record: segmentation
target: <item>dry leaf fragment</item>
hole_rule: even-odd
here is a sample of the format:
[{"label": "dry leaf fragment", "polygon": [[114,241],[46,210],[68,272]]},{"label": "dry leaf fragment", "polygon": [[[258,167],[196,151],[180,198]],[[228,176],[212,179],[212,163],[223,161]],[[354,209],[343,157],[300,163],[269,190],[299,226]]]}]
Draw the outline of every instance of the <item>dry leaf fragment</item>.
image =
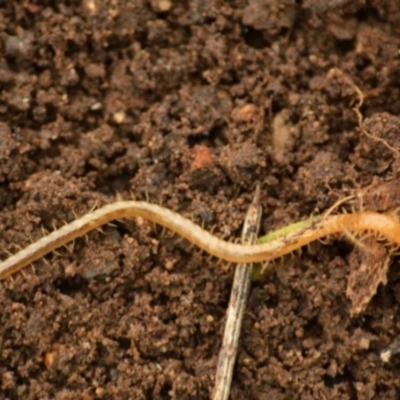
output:
[{"label": "dry leaf fragment", "polygon": [[361,241],[362,246],[358,246],[355,250],[350,260],[350,272],[346,292],[347,297],[351,300],[352,304],[350,312],[352,317],[357,315],[364,311],[377,291],[379,284],[387,285],[387,274],[391,259],[391,252],[383,245],[377,242],[374,238],[370,237]]}]

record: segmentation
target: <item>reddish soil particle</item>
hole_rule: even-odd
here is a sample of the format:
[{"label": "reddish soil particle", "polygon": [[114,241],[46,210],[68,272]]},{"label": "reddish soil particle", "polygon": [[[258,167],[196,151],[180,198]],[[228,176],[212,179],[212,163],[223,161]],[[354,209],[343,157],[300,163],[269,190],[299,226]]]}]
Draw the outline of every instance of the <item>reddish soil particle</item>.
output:
[{"label": "reddish soil particle", "polygon": [[[145,0],[29,2],[19,0],[0,3],[0,246],[3,258],[65,222],[113,200],[118,192],[124,197],[148,198],[193,218],[222,237],[238,237],[256,180],[262,185],[263,229],[267,231],[327,209],[350,192],[359,195],[353,205],[389,211],[399,207],[398,182],[399,171],[400,105],[399,81],[400,13],[397,0],[321,1],[236,0],[228,2],[196,0],[177,2],[166,0]],[[0,285],[0,399],[209,399],[212,388],[233,271],[142,220],[118,222],[79,240],[19,274]],[[381,286],[361,317],[350,318],[351,303],[346,296],[347,279],[355,259],[352,243],[336,239],[326,246],[318,242],[300,255],[277,262],[277,270],[266,281],[254,283],[244,323],[232,388],[232,399],[399,399],[400,387],[398,367],[382,364],[378,354],[400,334],[400,308],[398,259],[392,261],[386,287]],[[355,85],[364,93],[362,130],[353,109],[358,101]]]},{"label": "reddish soil particle", "polygon": [[208,148],[204,146],[200,146],[197,150],[195,157],[191,165],[190,164],[190,169],[191,171],[195,171],[200,169],[207,168],[211,167],[214,163],[213,158],[209,149],[210,148]]}]

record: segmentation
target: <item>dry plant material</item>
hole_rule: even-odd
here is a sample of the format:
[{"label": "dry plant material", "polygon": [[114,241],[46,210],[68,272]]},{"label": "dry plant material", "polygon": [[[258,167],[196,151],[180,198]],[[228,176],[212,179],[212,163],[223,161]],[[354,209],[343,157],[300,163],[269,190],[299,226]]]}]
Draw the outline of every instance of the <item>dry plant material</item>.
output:
[{"label": "dry plant material", "polygon": [[[227,400],[229,396],[232,378],[236,357],[243,318],[247,302],[250,286],[250,279],[252,271],[252,265],[240,264],[236,267],[227,314],[226,322],[222,344],[218,359],[215,384],[212,396],[212,400]],[[257,242],[260,225],[262,211],[259,200],[260,198],[260,191],[259,186],[257,186],[255,195],[246,215],[242,232],[241,240],[243,244],[253,244]]]},{"label": "dry plant material", "polygon": [[397,336],[385,349],[381,351],[380,356],[381,359],[383,363],[388,364],[396,365],[400,363],[400,336]]},{"label": "dry plant material", "polygon": [[[351,259],[351,268],[346,291],[346,295],[352,301],[351,316],[356,316],[364,311],[375,294],[380,284],[386,285],[388,270],[395,248],[386,247],[378,241],[380,235],[370,235],[363,239],[359,240],[346,233],[350,240],[356,244],[356,253]],[[360,88],[354,83],[352,79],[336,67],[329,71],[328,77],[341,76],[354,91],[356,95],[356,103],[353,109],[357,117],[359,128],[362,134],[375,142],[383,144],[399,160],[400,153],[396,147],[397,133],[399,125],[399,119],[384,113],[371,117],[364,122],[361,108],[364,102],[364,95]],[[362,206],[366,205],[368,209],[391,214],[396,221],[400,204],[400,197],[398,189],[398,179],[388,182],[380,182],[374,179],[370,186],[362,191],[359,196]],[[379,134],[370,132],[369,125],[378,128]]]},{"label": "dry plant material", "polygon": [[[399,118],[386,113],[380,113],[369,118],[364,122],[363,116],[361,112],[361,108],[364,102],[364,95],[360,88],[356,85],[350,77],[337,68],[332,68],[328,74],[328,78],[332,77],[336,75],[341,76],[351,88],[355,91],[357,99],[357,103],[353,108],[353,110],[357,116],[359,128],[362,134],[377,143],[383,144],[388,150],[392,152],[398,160],[400,156],[400,152],[396,146],[398,139],[397,133],[399,124]],[[369,125],[374,126],[375,131],[378,125],[378,128],[379,133],[370,133]],[[373,124],[373,122],[380,122],[377,124]],[[377,119],[380,121],[375,121]]]},{"label": "dry plant material", "polygon": [[376,178],[372,181],[371,185],[361,191],[358,196],[362,206],[360,207],[375,211],[380,212],[392,213],[395,217],[400,209],[400,177],[396,177],[396,178],[386,182],[382,182]]},{"label": "dry plant material", "polygon": [[379,243],[373,236],[360,241],[359,246],[356,247],[356,251],[350,259],[351,265],[346,292],[347,297],[351,300],[352,304],[350,312],[351,316],[355,316],[363,312],[366,308],[374,295],[375,295],[380,284],[387,285],[387,276],[392,254],[384,245]]},{"label": "dry plant material", "polygon": [[[371,299],[375,295],[380,284],[387,285],[387,275],[393,253],[395,249],[387,246],[375,236],[368,235],[363,239],[355,240],[356,247],[350,258],[350,273],[346,293],[352,303],[350,314],[354,316],[364,312]],[[366,207],[375,211],[388,213],[396,219],[400,205],[399,178],[386,182],[382,182],[375,178],[370,186],[362,190],[358,196],[362,208]]]}]

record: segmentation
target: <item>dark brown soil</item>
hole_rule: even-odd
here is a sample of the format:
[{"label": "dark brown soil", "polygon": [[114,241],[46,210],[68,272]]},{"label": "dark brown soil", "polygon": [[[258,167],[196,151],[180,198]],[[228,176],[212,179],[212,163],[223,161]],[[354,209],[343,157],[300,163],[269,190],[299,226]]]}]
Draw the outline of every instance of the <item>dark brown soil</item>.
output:
[{"label": "dark brown soil", "polygon": [[[398,0],[321,1],[241,0],[226,2],[215,0],[101,0],[55,1],[19,0],[0,3],[0,247],[4,258],[51,230],[98,206],[114,201],[116,193],[159,202],[188,216],[224,237],[237,237],[257,181],[262,186],[263,233],[327,209],[341,198],[371,185],[398,179],[400,128],[400,12]],[[212,388],[233,270],[142,221],[127,221],[91,234],[47,259],[1,283],[0,374],[0,399],[209,399]],[[332,240],[327,244],[317,243],[300,255],[282,260],[269,280],[253,283],[232,386],[231,399],[398,399],[400,395],[400,366],[383,364],[378,354],[400,334],[399,261],[392,260],[387,286],[382,286],[362,315],[351,319],[346,287],[355,247],[344,240]],[[358,100],[355,84],[365,94],[362,110],[367,131],[387,142],[373,140],[360,131],[354,108]],[[400,199],[391,195],[383,210],[377,192],[370,207],[384,212]]]}]

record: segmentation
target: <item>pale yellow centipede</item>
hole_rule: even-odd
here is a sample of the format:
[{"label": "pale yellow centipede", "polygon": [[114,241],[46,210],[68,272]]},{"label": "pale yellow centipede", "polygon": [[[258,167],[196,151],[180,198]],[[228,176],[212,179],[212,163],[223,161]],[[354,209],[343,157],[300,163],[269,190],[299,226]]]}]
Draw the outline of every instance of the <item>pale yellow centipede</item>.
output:
[{"label": "pale yellow centipede", "polygon": [[167,228],[191,242],[215,257],[228,261],[238,263],[247,263],[268,261],[290,253],[299,248],[321,238],[338,233],[352,232],[361,233],[368,231],[374,232],[385,237],[391,242],[400,247],[400,224],[389,215],[366,211],[358,213],[324,217],[308,226],[267,243],[251,245],[237,244],[224,241],[211,234],[188,219],[170,210],[160,206],[140,201],[118,201],[91,212],[42,238],[0,263],[0,279],[4,279],[14,273],[29,265],[52,251],[85,234],[111,221],[126,218],[141,217]]}]

